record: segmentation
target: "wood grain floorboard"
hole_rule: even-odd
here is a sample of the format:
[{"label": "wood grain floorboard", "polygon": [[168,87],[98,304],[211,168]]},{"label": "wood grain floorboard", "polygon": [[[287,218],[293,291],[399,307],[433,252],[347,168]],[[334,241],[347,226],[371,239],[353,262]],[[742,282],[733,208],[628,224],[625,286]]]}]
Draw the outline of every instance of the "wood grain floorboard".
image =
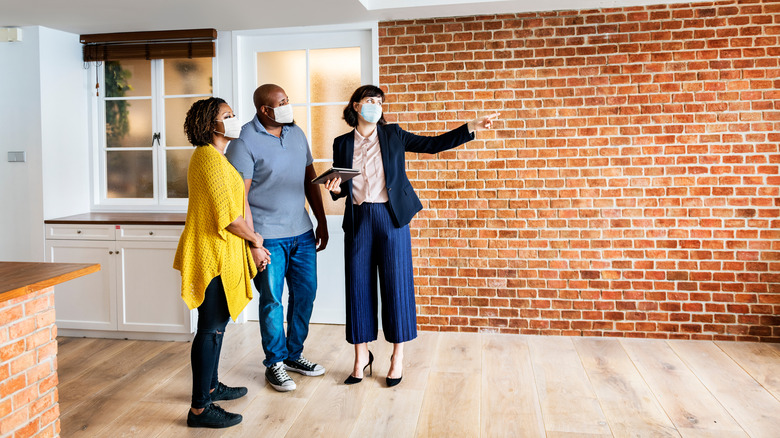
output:
[{"label": "wood grain floorboard", "polygon": [[387,388],[384,380],[390,364],[391,345],[382,340],[369,344],[375,358],[373,374],[359,384],[348,386],[342,383],[352,370],[354,348],[344,341],[344,326],[312,325],[304,356],[327,367],[325,376],[311,377],[291,374],[299,389],[279,394],[267,385],[257,322],[228,325],[220,365],[220,380],[232,386],[247,386],[249,393],[243,399],[219,402],[226,410],[243,414],[242,424],[223,430],[191,429],[185,425],[191,390],[190,343],[76,338],[59,338],[59,390],[62,437],[355,437],[577,437],[596,436],[635,437],[775,437],[780,429],[780,345],[756,343],[527,336],[469,333],[421,332],[418,339],[405,346],[404,379],[398,387]]},{"label": "wood grain floorboard", "polygon": [[536,388],[527,337],[495,334],[483,334],[482,360],[484,372],[482,373],[481,410],[491,415],[481,415],[481,436],[492,437],[545,437],[545,429]]},{"label": "wood grain floorboard", "polygon": [[747,437],[744,431],[716,398],[701,382],[695,373],[683,362],[666,341],[658,340],[623,339],[621,343],[644,378],[648,383],[665,411],[679,432],[684,437],[712,436],[717,437]]},{"label": "wood grain floorboard", "polygon": [[574,343],[614,436],[666,437],[676,437],[680,436],[669,418],[658,403],[650,388],[619,343],[611,339],[595,338],[575,338]]},{"label": "wood grain floorboard", "polygon": [[775,438],[780,435],[780,402],[774,397],[717,346],[709,342],[691,341],[683,341],[670,344],[672,348],[738,423],[753,438]]},{"label": "wood grain floorboard", "polygon": [[572,342],[572,338],[564,337],[541,336],[528,338],[535,378],[547,435],[560,437],[579,436],[605,437],[612,436],[607,420]]}]

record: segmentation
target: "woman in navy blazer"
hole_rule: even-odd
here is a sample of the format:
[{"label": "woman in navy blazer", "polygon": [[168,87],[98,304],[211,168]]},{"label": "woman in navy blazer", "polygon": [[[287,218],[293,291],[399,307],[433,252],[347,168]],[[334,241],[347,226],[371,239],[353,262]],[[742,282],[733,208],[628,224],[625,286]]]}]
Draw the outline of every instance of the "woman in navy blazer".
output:
[{"label": "woman in navy blazer", "polygon": [[491,128],[492,121],[499,113],[482,117],[441,135],[432,137],[419,136],[406,132],[396,124],[387,124],[382,114],[384,92],[376,86],[366,84],[355,91],[343,112],[345,121],[355,129],[336,138],[333,145],[333,167],[351,168],[358,162],[361,175],[343,183],[339,177],[328,181],[326,185],[334,200],[345,196],[345,212],[342,226],[345,232],[346,316],[346,340],[356,346],[353,373],[345,380],[346,385],[361,382],[366,367],[372,366],[373,357],[366,344],[377,339],[377,272],[379,276],[383,329],[386,340],[394,344],[390,367],[386,380],[388,387],[399,384],[402,377],[403,343],[416,338],[416,316],[409,222],[423,207],[405,173],[405,152],[412,152],[433,154],[456,147],[475,138],[475,131]]}]

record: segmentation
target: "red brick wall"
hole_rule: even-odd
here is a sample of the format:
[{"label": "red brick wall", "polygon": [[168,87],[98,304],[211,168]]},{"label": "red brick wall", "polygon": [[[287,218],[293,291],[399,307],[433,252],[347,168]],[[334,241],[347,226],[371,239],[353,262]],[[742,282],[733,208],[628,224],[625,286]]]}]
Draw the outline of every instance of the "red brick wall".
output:
[{"label": "red brick wall", "polygon": [[418,134],[440,133],[478,115],[501,111],[496,131],[479,133],[477,142],[434,156],[408,154],[407,171],[426,208],[412,223],[419,318],[421,329],[539,334],[780,341],[780,39],[780,1],[727,1],[723,2],[384,22],[379,25],[380,84],[388,93],[387,118]]},{"label": "red brick wall", "polygon": [[57,387],[58,382],[56,357],[57,351],[53,288],[48,288],[34,293],[0,303],[0,437],[50,437],[59,436],[60,429]]}]

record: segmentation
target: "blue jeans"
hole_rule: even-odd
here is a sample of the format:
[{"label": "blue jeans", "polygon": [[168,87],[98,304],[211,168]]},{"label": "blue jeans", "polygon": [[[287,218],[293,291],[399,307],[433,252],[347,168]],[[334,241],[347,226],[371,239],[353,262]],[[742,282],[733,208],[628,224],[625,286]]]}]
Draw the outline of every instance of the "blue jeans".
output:
[{"label": "blue jeans", "polygon": [[[264,271],[260,272],[254,279],[255,285],[259,293],[259,322],[265,358],[263,364],[267,367],[286,359],[297,360],[302,354],[304,342],[308,334],[310,319],[317,288],[316,247],[315,237],[313,231],[309,231],[299,236],[275,239],[265,239],[263,244],[270,252],[271,262]],[[285,278],[287,282],[289,298],[287,309],[287,332],[285,336],[282,299]]]}]

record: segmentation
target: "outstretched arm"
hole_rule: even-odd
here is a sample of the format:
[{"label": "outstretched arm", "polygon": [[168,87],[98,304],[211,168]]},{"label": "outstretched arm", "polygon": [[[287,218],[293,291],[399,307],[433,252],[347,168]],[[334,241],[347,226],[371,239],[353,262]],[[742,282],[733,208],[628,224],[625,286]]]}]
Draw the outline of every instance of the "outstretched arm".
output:
[{"label": "outstretched arm", "polygon": [[399,129],[400,134],[406,151],[410,152],[425,153],[433,154],[454,148],[475,138],[475,132],[478,131],[492,128],[492,121],[499,116],[499,113],[494,113],[473,120],[455,129],[437,136],[419,136]]}]

